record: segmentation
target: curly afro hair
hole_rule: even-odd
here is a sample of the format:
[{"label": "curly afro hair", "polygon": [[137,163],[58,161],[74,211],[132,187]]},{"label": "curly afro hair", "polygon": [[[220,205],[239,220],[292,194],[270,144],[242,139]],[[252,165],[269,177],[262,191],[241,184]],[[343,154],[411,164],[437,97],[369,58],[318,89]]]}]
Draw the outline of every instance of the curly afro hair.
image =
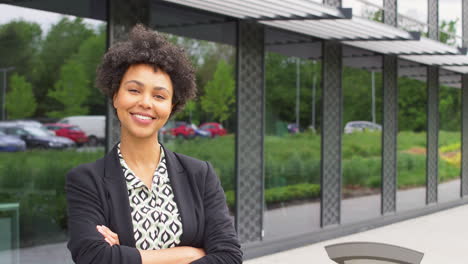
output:
[{"label": "curly afro hair", "polygon": [[151,30],[140,24],[132,28],[128,40],[117,43],[108,49],[97,69],[96,86],[112,101],[115,94],[118,92],[122,78],[129,67],[135,64],[147,64],[153,66],[156,72],[159,69],[165,72],[170,76],[174,89],[172,104],[174,105],[170,116],[172,116],[183,108],[188,101],[196,96],[197,90],[195,80],[195,72],[183,49],[171,44],[163,35]]}]

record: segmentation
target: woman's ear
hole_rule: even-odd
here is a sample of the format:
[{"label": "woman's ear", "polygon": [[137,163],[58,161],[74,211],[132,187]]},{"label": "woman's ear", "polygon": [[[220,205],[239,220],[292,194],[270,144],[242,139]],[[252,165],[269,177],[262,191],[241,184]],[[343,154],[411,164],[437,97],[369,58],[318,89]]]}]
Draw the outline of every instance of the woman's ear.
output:
[{"label": "woman's ear", "polygon": [[118,91],[113,95],[112,100],[112,104],[115,109],[116,109],[115,102],[116,102],[115,98],[116,99]]}]

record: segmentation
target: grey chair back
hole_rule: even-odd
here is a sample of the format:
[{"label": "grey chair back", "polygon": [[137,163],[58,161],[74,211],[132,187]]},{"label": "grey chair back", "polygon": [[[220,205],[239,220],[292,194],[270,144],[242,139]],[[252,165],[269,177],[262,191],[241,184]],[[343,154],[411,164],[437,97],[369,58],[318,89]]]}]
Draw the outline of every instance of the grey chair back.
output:
[{"label": "grey chair back", "polygon": [[371,242],[348,242],[346,243],[341,243],[325,246],[329,258],[339,264],[419,264],[425,254],[414,250],[402,247],[388,244]]}]

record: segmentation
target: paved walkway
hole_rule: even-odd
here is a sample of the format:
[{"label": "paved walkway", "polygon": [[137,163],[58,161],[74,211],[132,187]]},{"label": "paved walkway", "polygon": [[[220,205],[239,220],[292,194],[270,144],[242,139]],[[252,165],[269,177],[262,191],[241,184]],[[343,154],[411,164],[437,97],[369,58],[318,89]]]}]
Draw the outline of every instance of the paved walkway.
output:
[{"label": "paved walkway", "polygon": [[365,241],[387,243],[410,248],[425,253],[422,264],[464,264],[468,263],[468,227],[467,223],[468,219],[468,205],[458,207],[428,215],[404,221],[379,228],[314,244],[307,246],[274,254],[250,260],[243,262],[246,264],[280,264],[303,263],[335,264],[327,256],[324,246],[337,243],[356,241]]}]

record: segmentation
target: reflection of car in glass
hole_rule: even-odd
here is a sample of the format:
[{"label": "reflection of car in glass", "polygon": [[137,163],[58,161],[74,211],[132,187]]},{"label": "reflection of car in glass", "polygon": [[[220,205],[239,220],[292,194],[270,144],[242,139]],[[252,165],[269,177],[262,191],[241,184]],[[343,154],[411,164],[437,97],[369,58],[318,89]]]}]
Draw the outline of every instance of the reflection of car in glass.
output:
[{"label": "reflection of car in glass", "polygon": [[199,128],[194,124],[190,124],[189,127],[191,127],[195,132],[195,136],[200,137],[210,137],[211,135],[211,133],[207,131],[203,130]]},{"label": "reflection of car in glass", "polygon": [[11,136],[4,133],[0,131],[0,152],[7,152],[24,151],[26,148],[26,143],[22,140],[14,136]]},{"label": "reflection of car in glass", "polygon": [[195,131],[192,126],[185,122],[180,121],[176,121],[174,127],[170,129],[172,135],[178,138],[183,138],[187,139],[195,137]]},{"label": "reflection of car in glass", "polygon": [[299,133],[299,128],[296,123],[289,123],[287,126],[288,131],[290,134],[294,134]]},{"label": "reflection of car in glass", "polygon": [[75,143],[71,140],[67,138],[56,136],[51,136],[48,130],[44,128],[32,127],[27,126],[9,125],[0,124],[0,131],[8,135],[15,136],[25,141],[28,148],[49,148],[60,149],[75,146]]},{"label": "reflection of car in glass", "polygon": [[78,126],[81,130],[85,132],[88,137],[88,145],[95,146],[99,144],[104,142],[105,136],[105,124],[106,120],[104,115],[99,115],[97,116],[71,116],[61,119],[56,123],[68,124]]},{"label": "reflection of car in glass", "polygon": [[213,122],[209,122],[201,125],[200,128],[202,130],[207,131],[210,133],[211,137],[222,136],[227,134],[227,130],[223,128],[223,126],[219,123]]},{"label": "reflection of car in glass", "polygon": [[73,125],[58,123],[51,123],[47,124],[44,124],[44,127],[52,131],[58,136],[68,138],[72,140],[78,145],[82,145],[87,142],[88,142],[88,138],[84,132],[78,127]]},{"label": "reflection of car in glass", "polygon": [[355,132],[372,131],[381,131],[382,129],[381,125],[372,122],[366,121],[351,121],[346,124],[344,129],[344,133],[347,134]]}]

